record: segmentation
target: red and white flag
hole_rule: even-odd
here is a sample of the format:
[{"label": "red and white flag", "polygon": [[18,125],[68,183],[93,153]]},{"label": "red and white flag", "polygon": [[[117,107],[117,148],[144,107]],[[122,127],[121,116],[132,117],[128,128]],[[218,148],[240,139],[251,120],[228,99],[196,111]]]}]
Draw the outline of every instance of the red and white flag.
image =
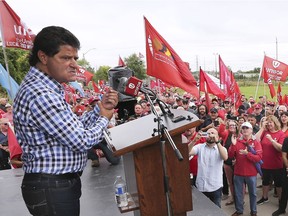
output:
[{"label": "red and white flag", "polygon": [[30,50],[33,46],[33,41],[35,37],[35,34],[26,25],[20,18],[6,2],[5,0],[1,0],[0,3],[0,9],[1,21],[0,25],[2,34],[3,46],[5,47],[16,48],[20,48],[26,50]]},{"label": "red and white flag", "polygon": [[266,68],[269,68],[266,66],[269,66],[269,61],[266,61],[270,59],[269,57],[264,56],[264,59],[262,68],[261,75],[263,78],[265,83],[267,83],[269,88],[271,97],[273,98],[276,94],[276,92],[274,86],[272,82],[272,80],[268,73]]},{"label": "red and white flag", "polygon": [[[223,100],[225,100],[226,97],[224,93],[210,77],[200,68],[199,79],[200,79],[199,82],[200,82],[199,89],[200,91],[209,93],[214,95]],[[206,84],[206,89],[205,87]]]},{"label": "red and white flag", "polygon": [[[264,60],[262,69],[262,77],[265,78],[264,75],[267,75],[268,78],[272,80],[281,81],[286,81],[286,80],[288,73],[288,65],[284,63],[274,59],[267,56],[264,56]],[[263,72],[264,70],[265,72],[264,74]]]},{"label": "red and white flag", "polygon": [[83,67],[82,66],[78,66],[76,74],[77,78],[77,80],[81,80],[85,82],[87,84],[91,81],[93,77],[93,73],[92,73],[88,71]]},{"label": "red and white flag", "polygon": [[122,66],[122,67],[126,66],[124,62],[120,56],[119,55],[118,66]]},{"label": "red and white flag", "polygon": [[146,54],[147,70],[147,74],[160,79],[167,84],[179,87],[197,97],[199,97],[199,92],[197,87],[197,83],[188,67],[181,59],[171,46],[167,42],[154,28],[148,21],[144,16],[145,25],[146,43]]}]

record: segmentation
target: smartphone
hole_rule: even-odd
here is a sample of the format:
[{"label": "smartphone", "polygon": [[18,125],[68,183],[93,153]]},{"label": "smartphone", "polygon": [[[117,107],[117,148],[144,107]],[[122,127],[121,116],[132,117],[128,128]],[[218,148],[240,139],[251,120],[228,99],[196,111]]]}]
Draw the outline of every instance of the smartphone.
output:
[{"label": "smartphone", "polygon": [[206,132],[202,132],[201,135],[201,137],[207,138],[208,137],[208,133]]}]

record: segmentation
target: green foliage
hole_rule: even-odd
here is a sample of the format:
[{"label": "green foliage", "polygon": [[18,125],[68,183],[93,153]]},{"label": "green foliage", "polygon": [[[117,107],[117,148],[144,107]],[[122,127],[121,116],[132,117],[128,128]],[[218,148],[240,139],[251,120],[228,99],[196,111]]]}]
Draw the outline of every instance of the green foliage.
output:
[{"label": "green foliage", "polygon": [[142,80],[146,78],[147,77],[144,63],[137,55],[135,53],[124,59],[125,64],[132,70],[134,71],[136,77]]},{"label": "green foliage", "polygon": [[[7,48],[5,49],[8,61],[9,72],[11,77],[12,77],[19,85],[27,73],[30,67],[28,61],[29,51],[27,51],[19,49],[9,48]],[[0,56],[0,62],[5,69],[7,70],[4,58],[3,49],[1,49]]]},{"label": "green foliage", "polygon": [[77,62],[77,64],[83,67],[88,71],[92,73],[95,73],[95,70],[85,58],[81,59],[80,58]]},{"label": "green foliage", "polygon": [[93,77],[93,80],[97,82],[99,81],[97,80],[103,80],[108,81],[108,70],[111,68],[108,66],[100,66],[99,69],[98,69]]}]

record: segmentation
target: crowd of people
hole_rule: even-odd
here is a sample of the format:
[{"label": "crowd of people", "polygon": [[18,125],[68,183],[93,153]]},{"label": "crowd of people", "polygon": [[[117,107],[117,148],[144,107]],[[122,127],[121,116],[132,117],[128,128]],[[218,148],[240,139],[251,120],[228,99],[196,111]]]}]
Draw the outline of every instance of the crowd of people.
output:
[{"label": "crowd of people", "polygon": [[[120,162],[120,158],[113,155],[114,147],[103,136],[107,129],[147,115],[151,112],[151,106],[161,113],[158,103],[160,99],[169,109],[182,109],[197,115],[202,123],[195,128],[191,128],[182,134],[183,142],[189,146],[191,182],[213,202],[221,209],[221,200],[226,200],[230,192],[230,198],[225,205],[235,205],[236,212],[231,216],[243,215],[244,206],[244,196],[247,189],[249,194],[251,216],[257,215],[257,205],[263,204],[269,201],[268,191],[274,184],[275,194],[279,200],[279,205],[273,216],[279,215],[285,212],[288,198],[288,160],[287,156],[288,148],[288,118],[287,105],[281,105],[267,100],[265,96],[257,98],[242,96],[242,104],[236,109],[230,98],[222,99],[215,97],[206,102],[206,97],[195,98],[189,93],[182,94],[169,90],[157,94],[158,102],[150,104],[144,94],[140,93],[135,101],[133,113],[125,113],[124,117],[120,117],[117,109],[118,99],[118,93],[108,86],[102,94],[90,94],[79,96],[68,103],[65,99],[63,83],[76,80],[77,59],[80,42],[72,33],[62,27],[50,26],[41,30],[35,38],[34,45],[29,58],[30,69],[22,83],[13,104],[5,98],[0,98],[0,169],[11,169],[12,158],[10,158],[7,133],[8,127],[14,127],[16,135],[23,152],[17,159],[17,166],[23,168],[25,173],[21,187],[24,200],[29,211],[33,215],[79,215],[80,210],[81,182],[80,177],[89,158],[93,167],[99,167],[99,157],[104,155],[111,164],[115,165]],[[262,196],[257,200],[256,189],[258,175],[262,178]],[[63,184],[59,185],[60,180]]]}]

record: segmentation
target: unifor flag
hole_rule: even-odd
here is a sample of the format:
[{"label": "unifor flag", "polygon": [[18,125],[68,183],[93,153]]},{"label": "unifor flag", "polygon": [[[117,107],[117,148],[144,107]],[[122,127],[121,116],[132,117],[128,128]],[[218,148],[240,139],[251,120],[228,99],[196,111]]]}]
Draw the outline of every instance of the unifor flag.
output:
[{"label": "unifor flag", "polygon": [[[274,59],[267,56],[264,56],[264,60],[262,70],[263,72],[264,70],[266,75],[267,73],[268,78],[272,80],[281,81],[286,81],[286,80],[288,73],[288,65],[284,63]],[[262,77],[264,78],[264,73],[262,73]]]},{"label": "unifor flag", "polygon": [[277,96],[277,100],[279,105],[283,105],[284,103],[283,104],[282,93],[281,82],[278,83]]},{"label": "unifor flag", "polygon": [[0,0],[0,10],[1,20],[0,24],[2,36],[3,44],[4,47],[16,48],[20,48],[26,50],[28,50],[32,48],[35,35],[26,25],[21,19],[6,2],[5,0]]},{"label": "unifor flag", "polygon": [[269,59],[265,56],[264,55],[264,59],[262,68],[261,75],[263,78],[265,83],[267,83],[269,88],[271,97],[273,98],[276,94],[274,86],[272,82],[272,80],[268,73],[267,69],[266,69],[268,64],[269,64],[267,60]]},{"label": "unifor flag", "polygon": [[[199,77],[200,81],[199,89],[200,91],[209,93],[214,95],[223,100],[225,100],[225,96],[226,97],[224,93],[210,77],[200,68],[200,73]],[[206,84],[206,89],[205,87]]]},{"label": "unifor flag", "polygon": [[75,78],[79,81],[82,81],[86,83],[87,84],[92,80],[93,76],[93,74],[85,69],[84,67],[80,66],[78,66],[76,73],[76,77],[78,78]]},{"label": "unifor flag", "polygon": [[119,55],[118,66],[122,66],[122,67],[126,66],[124,62],[120,56]]},{"label": "unifor flag", "polygon": [[154,28],[148,21],[144,16],[145,27],[146,43],[146,54],[147,70],[147,74],[153,77],[160,79],[164,82],[172,86],[176,86],[192,94],[197,97],[199,97],[199,92],[197,88],[197,83],[189,69],[174,50],[168,43]]}]

